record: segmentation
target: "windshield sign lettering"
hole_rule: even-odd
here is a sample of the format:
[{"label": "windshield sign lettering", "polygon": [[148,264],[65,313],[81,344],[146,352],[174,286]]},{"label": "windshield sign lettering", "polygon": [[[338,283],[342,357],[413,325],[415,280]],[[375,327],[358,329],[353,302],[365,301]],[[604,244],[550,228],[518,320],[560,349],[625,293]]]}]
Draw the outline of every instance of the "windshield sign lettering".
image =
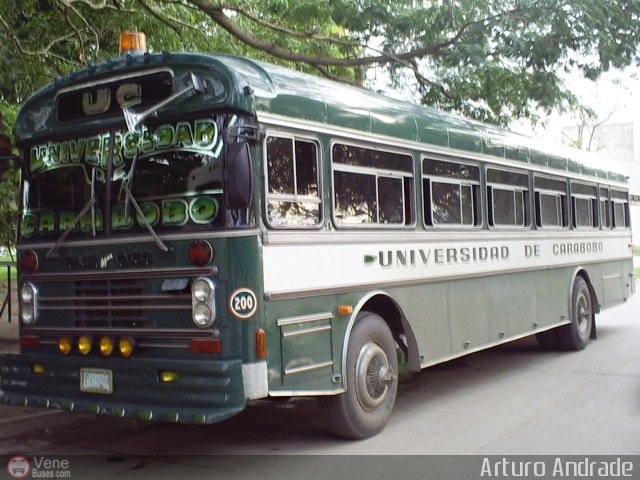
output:
[{"label": "windshield sign lettering", "polygon": [[[144,126],[137,132],[117,131],[112,139],[109,133],[37,145],[30,149],[30,177],[26,183],[25,206],[21,222],[21,236],[28,238],[41,235],[52,236],[67,231],[86,234],[95,231],[124,231],[158,226],[177,229],[186,225],[206,225],[215,221],[219,214],[219,200],[215,197],[222,193],[222,174],[221,155],[223,143],[216,119],[203,118],[194,120],[163,124],[152,129]],[[105,218],[104,199],[97,197],[95,207],[78,219],[80,208],[93,194],[94,180],[106,184],[110,144],[113,139],[115,149],[112,163],[110,207],[110,215]],[[135,209],[126,192],[135,196]]]},{"label": "windshield sign lettering", "polygon": [[[163,152],[175,150],[204,153],[218,159],[224,145],[216,123],[213,119],[201,119],[190,122],[183,122],[161,125],[152,131],[143,125],[140,132],[133,133],[123,130],[115,132],[115,148],[112,180],[117,180],[126,175],[124,159],[130,159],[137,155],[141,158]],[[97,169],[97,181],[105,182],[109,149],[110,135],[105,134],[59,142],[52,142],[32,147],[30,153],[30,170],[32,174],[38,174],[73,164],[80,164],[83,160],[88,165]]]},{"label": "windshield sign lettering", "polygon": [[[217,218],[219,211],[218,200],[211,196],[204,195],[186,199],[167,199],[156,202],[144,202],[139,205],[144,215],[144,219],[130,208],[125,217],[125,204],[119,204],[112,207],[111,229],[115,231],[122,231],[137,227],[144,228],[146,222],[152,226],[161,225],[165,227],[181,227],[190,222],[197,224],[207,224],[212,222]],[[21,228],[22,236],[28,238],[34,235],[54,235],[69,228],[77,214],[71,211],[46,211],[38,214],[27,214],[22,217]],[[92,228],[90,215],[85,215],[73,231],[80,232],[89,232]],[[96,209],[96,231],[103,231],[103,217],[101,209]]]}]

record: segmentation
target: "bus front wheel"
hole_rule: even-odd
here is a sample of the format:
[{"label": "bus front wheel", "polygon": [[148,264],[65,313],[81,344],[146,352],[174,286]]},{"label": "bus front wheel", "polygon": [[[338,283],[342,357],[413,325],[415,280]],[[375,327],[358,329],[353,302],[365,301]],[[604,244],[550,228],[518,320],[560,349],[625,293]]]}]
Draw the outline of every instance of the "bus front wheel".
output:
[{"label": "bus front wheel", "polygon": [[394,405],[398,386],[398,364],[394,339],[388,326],[379,315],[369,312],[361,312],[358,317],[352,331],[347,348],[346,375],[346,391],[342,394],[320,398],[320,404],[329,430],[338,436],[350,439],[361,439],[370,437],[380,432],[387,423]]},{"label": "bus front wheel", "polygon": [[574,282],[572,293],[571,314],[571,323],[561,327],[558,331],[558,335],[562,348],[566,350],[581,350],[585,348],[591,336],[594,314],[591,293],[587,284],[583,277],[577,276]]}]

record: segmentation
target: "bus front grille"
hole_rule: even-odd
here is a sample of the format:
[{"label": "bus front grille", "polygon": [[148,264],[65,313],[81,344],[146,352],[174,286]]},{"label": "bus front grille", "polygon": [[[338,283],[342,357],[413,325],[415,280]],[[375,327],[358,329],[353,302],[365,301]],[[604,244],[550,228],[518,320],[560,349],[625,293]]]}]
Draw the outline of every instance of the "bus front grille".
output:
[{"label": "bus front grille", "polygon": [[164,328],[176,328],[176,317],[183,317],[191,324],[191,311],[192,307],[190,287],[190,280],[201,276],[210,276],[214,273],[211,268],[161,268],[157,269],[97,272],[84,272],[38,273],[24,276],[22,281],[28,281],[37,286],[39,291],[38,304],[41,320],[36,328],[51,329],[72,327],[84,331],[125,330],[129,331],[156,330]]},{"label": "bus front grille", "polygon": [[143,280],[125,280],[108,279],[104,280],[80,281],[75,282],[75,296],[73,302],[76,327],[113,328],[144,328],[147,317],[145,307],[148,301],[144,297]]}]

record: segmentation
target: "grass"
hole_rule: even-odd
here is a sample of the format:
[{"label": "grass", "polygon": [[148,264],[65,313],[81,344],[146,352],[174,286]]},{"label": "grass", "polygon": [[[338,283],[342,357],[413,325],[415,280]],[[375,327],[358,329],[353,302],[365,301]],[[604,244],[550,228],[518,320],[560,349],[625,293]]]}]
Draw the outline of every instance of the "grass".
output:
[{"label": "grass", "polygon": [[[7,281],[8,272],[7,271],[7,267],[1,266],[0,269],[0,285],[6,285]],[[12,260],[10,256],[0,256],[0,261],[5,262],[15,262],[15,260]],[[11,268],[11,275],[12,281],[15,281],[17,273],[15,268]]]}]

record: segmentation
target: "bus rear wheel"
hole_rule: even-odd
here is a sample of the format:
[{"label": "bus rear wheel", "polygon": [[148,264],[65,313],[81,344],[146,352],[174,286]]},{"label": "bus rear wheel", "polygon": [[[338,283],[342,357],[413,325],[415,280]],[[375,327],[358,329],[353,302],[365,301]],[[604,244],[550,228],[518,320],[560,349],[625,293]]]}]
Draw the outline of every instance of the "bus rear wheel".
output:
[{"label": "bus rear wheel", "polygon": [[390,416],[396,397],[398,381],[398,364],[394,339],[388,326],[379,315],[369,312],[361,312],[358,317],[352,331],[347,348],[347,357],[345,374],[347,390],[342,394],[320,398],[320,405],[329,430],[337,436],[350,439],[364,439],[377,434],[384,428]]},{"label": "bus rear wheel", "polygon": [[574,281],[572,293],[571,314],[571,323],[561,327],[558,331],[558,335],[560,342],[562,348],[566,350],[581,350],[585,348],[590,339],[593,326],[594,313],[591,293],[587,284],[583,277],[579,276]]}]

